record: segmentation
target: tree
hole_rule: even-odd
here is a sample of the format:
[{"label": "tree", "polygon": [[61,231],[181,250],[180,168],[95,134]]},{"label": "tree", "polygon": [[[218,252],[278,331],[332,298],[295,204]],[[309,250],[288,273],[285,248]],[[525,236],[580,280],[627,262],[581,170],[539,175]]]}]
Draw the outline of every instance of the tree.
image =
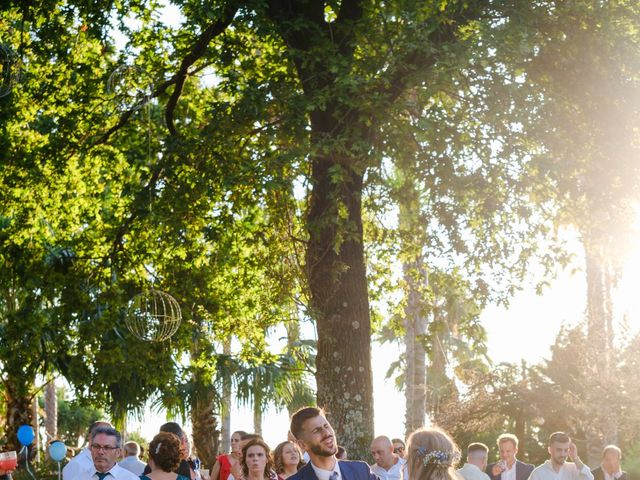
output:
[{"label": "tree", "polygon": [[[281,240],[262,229],[266,223],[262,211],[279,206],[276,196],[283,191],[282,163],[249,166],[234,155],[228,162],[225,158],[254,127],[252,119],[239,120],[236,135],[201,133],[203,107],[212,97],[181,87],[182,101],[197,134],[175,142],[160,137],[161,110],[149,97],[146,71],[156,67],[158,79],[168,67],[169,60],[147,49],[134,66],[124,64],[127,52],[120,57],[104,32],[129,14],[141,13],[143,25],[152,24],[151,10],[140,10],[136,5],[122,4],[112,17],[101,7],[52,2],[46,5],[2,6],[7,22],[0,26],[27,64],[19,84],[9,96],[2,99],[2,230],[2,277],[0,315],[4,346],[0,351],[7,391],[9,429],[27,422],[35,377],[57,369],[86,402],[107,406],[115,421],[122,422],[128,412],[142,409],[149,397],[175,389],[181,380],[181,363],[173,360],[189,349],[194,322],[205,316],[210,330],[229,331],[229,318],[235,318],[234,332],[242,339],[254,337],[253,318],[269,310],[264,322],[274,322],[287,283],[284,269],[271,270],[280,288],[256,290],[274,261],[257,253],[267,242]],[[125,328],[126,306],[133,295],[153,285],[177,293],[182,305],[193,305],[173,343],[158,346],[137,341]],[[161,37],[173,34],[167,27],[131,39],[131,48],[153,45]],[[145,92],[129,89],[131,71]],[[203,138],[219,142],[219,151],[214,156]],[[196,374],[203,376],[211,366],[198,364]],[[198,173],[201,166],[211,174],[204,179]],[[194,275],[192,283],[184,283],[185,272]],[[254,160],[249,147],[242,158]],[[223,102],[227,95],[223,91],[215,101]],[[125,33],[133,33],[122,23],[120,27]],[[54,50],[40,47],[47,44],[56,45]],[[194,269],[179,268],[184,261]],[[239,296],[233,286],[247,291]],[[203,151],[208,163],[202,166]]]},{"label": "tree", "polygon": [[[173,77],[156,88],[152,96],[162,96],[175,84],[166,104],[165,116],[172,148],[155,167],[146,193],[154,193],[160,171],[175,165],[177,151],[194,146],[189,143],[191,127],[177,101],[183,91],[190,69],[198,59],[211,61],[220,80],[218,91],[231,93],[231,102],[219,102],[209,114],[212,119],[230,106],[258,130],[240,153],[255,161],[272,157],[269,148],[283,145],[281,139],[296,138],[295,143],[284,143],[288,155],[301,154],[298,161],[311,184],[305,226],[307,235],[306,264],[311,314],[318,326],[317,384],[319,404],[327,406],[340,438],[355,455],[363,454],[373,433],[373,416],[370,359],[370,322],[362,235],[361,198],[365,172],[380,156],[371,149],[374,135],[392,105],[410,86],[421,83],[443,50],[456,42],[459,30],[479,15],[486,2],[465,2],[369,5],[353,0],[334,5],[321,2],[226,3],[202,16],[199,4],[184,3],[183,9],[188,23],[201,28],[198,35],[189,32],[178,38],[176,49],[183,58]],[[123,240],[137,221],[138,214],[130,216],[117,230],[114,243],[120,253]],[[160,68],[167,68],[156,56],[157,48],[146,43],[146,60]],[[126,126],[131,109],[100,139],[108,139]],[[162,37],[166,30],[153,28],[143,30],[133,39]],[[245,48],[247,38],[260,48],[260,56]],[[213,42],[221,53],[216,56],[205,50]],[[228,142],[218,134],[211,136],[222,145]],[[225,131],[229,138],[237,138],[238,131]],[[351,340],[348,344],[339,340],[347,333]],[[132,9],[148,19],[148,11]],[[248,115],[248,104],[259,114]],[[369,39],[384,39],[381,43],[371,44]],[[424,55],[424,44],[429,45],[428,54]],[[287,137],[288,128],[297,135]],[[291,148],[296,142],[303,148]],[[212,134],[209,127],[202,132]]]}]

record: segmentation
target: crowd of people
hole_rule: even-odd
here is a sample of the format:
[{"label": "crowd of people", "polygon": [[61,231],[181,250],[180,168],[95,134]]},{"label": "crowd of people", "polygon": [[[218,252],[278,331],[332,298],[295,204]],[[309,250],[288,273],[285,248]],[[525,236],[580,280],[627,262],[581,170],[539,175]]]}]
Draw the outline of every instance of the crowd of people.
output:
[{"label": "crowd of people", "polygon": [[627,480],[625,472],[621,470],[621,450],[612,444],[604,449],[601,464],[592,470],[579,458],[577,447],[564,432],[553,433],[548,440],[549,459],[538,467],[517,460],[518,438],[510,433],[498,436],[499,461],[488,464],[489,447],[482,443],[471,443],[467,448],[466,463],[458,469],[462,451],[445,431],[436,427],[422,428],[412,433],[406,441],[380,436],[371,441],[372,463],[347,459],[347,451],[338,445],[334,430],[322,410],[316,407],[304,407],[292,416],[288,438],[272,450],[259,435],[238,431],[231,434],[230,453],[218,456],[210,469],[199,468],[199,461],[191,456],[189,437],[178,424],[171,422],[164,424],[148,446],[148,464],[140,460],[140,446],[134,442],[122,443],[121,433],[107,422],[96,422],[89,428],[89,445],[66,464],[63,470],[63,480],[348,480]]}]

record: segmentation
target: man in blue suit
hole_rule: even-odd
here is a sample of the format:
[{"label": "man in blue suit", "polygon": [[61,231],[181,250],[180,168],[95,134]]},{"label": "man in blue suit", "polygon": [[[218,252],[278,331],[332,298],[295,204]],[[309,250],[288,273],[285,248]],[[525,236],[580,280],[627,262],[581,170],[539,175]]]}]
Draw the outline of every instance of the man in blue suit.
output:
[{"label": "man in blue suit", "polygon": [[337,460],[336,455],[338,448],[334,430],[328,422],[322,409],[315,407],[303,407],[292,416],[290,430],[300,447],[309,454],[310,460],[305,466],[287,480],[380,480],[371,471],[367,463],[359,461]]}]

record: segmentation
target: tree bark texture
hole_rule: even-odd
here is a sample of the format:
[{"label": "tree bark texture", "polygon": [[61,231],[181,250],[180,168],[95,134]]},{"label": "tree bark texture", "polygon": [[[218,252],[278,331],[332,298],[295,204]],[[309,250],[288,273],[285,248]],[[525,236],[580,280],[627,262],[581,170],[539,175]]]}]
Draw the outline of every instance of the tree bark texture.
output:
[{"label": "tree bark texture", "polygon": [[262,418],[263,396],[263,380],[261,377],[260,371],[258,368],[255,375],[253,390],[253,433],[258,435],[262,435]]},{"label": "tree bark texture", "polygon": [[53,378],[46,384],[45,391],[45,431],[47,436],[47,440],[49,441],[57,438],[57,423],[58,409],[55,380]]},{"label": "tree bark texture", "polygon": [[22,424],[31,425],[33,420],[33,411],[31,407],[32,400],[32,396],[27,396],[19,394],[11,385],[22,383],[18,381],[12,382],[10,378],[5,384],[6,411],[5,418],[5,434],[7,438],[6,451],[13,450],[19,451],[21,446],[17,438],[17,430]]},{"label": "tree bark texture", "polygon": [[[407,302],[405,309],[405,317],[404,321],[405,333],[404,339],[406,360],[405,389],[406,408],[405,417],[405,432],[406,438],[412,432],[424,425],[426,406],[426,354],[422,340],[426,334],[427,326],[427,319],[421,307],[422,303],[416,288],[412,288],[414,281],[405,272],[405,279],[409,287]],[[404,265],[403,269],[412,269],[412,265]]]},{"label": "tree bark texture", "polygon": [[[190,411],[192,426],[193,443],[198,456],[206,467],[211,467],[215,462],[219,446],[219,432],[217,426],[216,412],[214,411],[215,399],[217,395],[212,386],[207,384],[207,380],[203,379],[201,372],[196,368],[193,375],[193,379],[194,391],[190,399]],[[195,360],[199,358],[201,354],[200,340],[196,337],[191,345],[190,351],[191,359]]]},{"label": "tree bark texture", "polygon": [[[362,232],[361,207],[362,176],[348,170],[348,181],[343,185],[337,185],[331,181],[330,169],[335,163],[335,159],[319,158],[313,162],[313,189],[308,220],[310,238],[308,251],[307,262],[312,307],[317,323],[318,333],[317,372],[318,404],[328,410],[328,415],[337,434],[338,443],[345,445],[354,458],[365,458],[373,433],[373,391],[370,341],[371,331]],[[341,212],[346,213],[346,218],[340,218]]]},{"label": "tree bark texture", "polygon": [[[406,364],[405,383],[405,398],[406,402],[405,419],[405,437],[415,430],[423,426],[427,407],[426,364],[426,352],[423,344],[427,331],[427,319],[423,293],[428,285],[428,276],[420,252],[416,250],[416,245],[403,245],[403,250],[412,260],[403,261],[403,275],[405,286],[405,294],[404,321],[405,333],[404,337]],[[417,193],[414,188],[408,187],[403,189],[399,206],[399,228],[405,235],[413,230],[415,222],[415,208],[417,200]],[[411,195],[411,200],[406,196]],[[413,238],[411,235],[405,238]]]},{"label": "tree bark texture", "polygon": [[[226,453],[230,452],[231,424],[231,378],[226,374],[222,380],[223,384],[222,391],[221,425],[221,452]],[[223,346],[223,352],[225,356],[229,356],[231,353],[231,338],[225,340]]]},{"label": "tree bark texture", "polygon": [[206,467],[211,467],[215,462],[219,446],[218,441],[219,433],[214,408],[213,395],[204,395],[192,405],[191,412],[191,417],[193,432],[193,440],[194,446],[200,459]]}]

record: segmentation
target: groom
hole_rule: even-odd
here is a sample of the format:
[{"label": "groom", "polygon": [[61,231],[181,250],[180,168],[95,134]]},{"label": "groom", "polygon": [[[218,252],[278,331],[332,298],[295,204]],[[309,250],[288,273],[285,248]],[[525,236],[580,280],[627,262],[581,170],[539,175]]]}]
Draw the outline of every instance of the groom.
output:
[{"label": "groom", "polygon": [[287,480],[378,480],[377,476],[372,473],[368,464],[360,461],[337,460],[335,456],[337,452],[337,444],[334,430],[326,419],[324,410],[314,407],[303,407],[292,416],[290,430],[300,447],[309,454],[310,460],[305,466]]}]

